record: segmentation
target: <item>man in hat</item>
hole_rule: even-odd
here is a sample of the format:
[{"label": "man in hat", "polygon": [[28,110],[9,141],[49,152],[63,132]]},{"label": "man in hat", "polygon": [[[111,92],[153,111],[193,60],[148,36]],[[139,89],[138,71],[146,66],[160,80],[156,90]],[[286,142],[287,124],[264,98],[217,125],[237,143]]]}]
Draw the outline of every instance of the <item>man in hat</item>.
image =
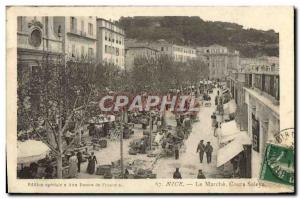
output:
[{"label": "man in hat", "polygon": [[198,172],[197,179],[205,179],[206,178],[203,173],[201,169],[199,169]]},{"label": "man in hat", "polygon": [[200,144],[199,142],[196,153],[200,152],[199,153],[199,155],[200,163],[204,162],[203,161],[203,158],[205,150],[205,146],[203,142],[204,142],[204,140],[200,140]]},{"label": "man in hat", "polygon": [[173,179],[182,179],[181,174],[179,171],[179,168],[176,168],[176,170],[173,174]]},{"label": "man in hat", "polygon": [[213,148],[210,143],[211,142],[207,142],[207,146],[206,144],[204,151],[205,149],[207,159],[207,163],[210,164],[211,162],[211,158],[213,150]]}]

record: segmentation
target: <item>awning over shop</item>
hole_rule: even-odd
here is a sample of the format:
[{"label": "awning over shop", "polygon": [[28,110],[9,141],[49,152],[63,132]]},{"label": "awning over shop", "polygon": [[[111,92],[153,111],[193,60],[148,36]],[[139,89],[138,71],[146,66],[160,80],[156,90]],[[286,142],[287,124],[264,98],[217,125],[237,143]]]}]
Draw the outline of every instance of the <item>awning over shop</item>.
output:
[{"label": "awning over shop", "polygon": [[246,145],[251,144],[251,140],[249,136],[247,135],[246,131],[241,131],[241,132],[234,134],[225,136],[221,136],[220,139],[220,143],[227,143],[227,142],[235,139],[239,140],[240,143],[244,145]]},{"label": "awning over shop", "polygon": [[224,113],[225,114],[230,114],[235,113],[237,108],[236,104],[234,100],[230,100],[229,102],[223,105]]},{"label": "awning over shop", "polygon": [[249,145],[251,144],[251,140],[247,133],[245,131],[241,131],[233,134],[228,134],[224,136],[220,136],[219,139],[220,139],[220,143],[225,143],[229,141],[231,141],[226,145],[218,150],[217,155],[217,167],[218,167],[224,164],[229,161],[238,154],[242,151],[244,150],[243,145]]},{"label": "awning over shop", "polygon": [[233,141],[229,143],[225,146],[219,149],[217,153],[217,167],[219,167],[223,165],[224,164],[229,161],[242,151],[244,150],[243,146],[240,142],[239,144],[239,140],[233,140]]},{"label": "awning over shop", "polygon": [[221,124],[221,136],[226,136],[233,135],[241,132],[240,131],[240,130],[237,125],[235,121],[233,120],[234,121],[225,122]]}]

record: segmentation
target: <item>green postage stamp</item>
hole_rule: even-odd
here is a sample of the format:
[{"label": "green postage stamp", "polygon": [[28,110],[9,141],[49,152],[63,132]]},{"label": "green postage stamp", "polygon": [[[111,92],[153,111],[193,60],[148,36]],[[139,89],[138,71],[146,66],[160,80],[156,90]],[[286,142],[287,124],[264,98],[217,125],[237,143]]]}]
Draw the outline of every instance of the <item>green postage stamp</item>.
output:
[{"label": "green postage stamp", "polygon": [[268,144],[267,146],[261,172],[260,178],[263,180],[269,181],[282,184],[294,186],[294,178],[295,177],[294,170],[294,152],[293,148],[290,148],[276,145],[272,144]]}]

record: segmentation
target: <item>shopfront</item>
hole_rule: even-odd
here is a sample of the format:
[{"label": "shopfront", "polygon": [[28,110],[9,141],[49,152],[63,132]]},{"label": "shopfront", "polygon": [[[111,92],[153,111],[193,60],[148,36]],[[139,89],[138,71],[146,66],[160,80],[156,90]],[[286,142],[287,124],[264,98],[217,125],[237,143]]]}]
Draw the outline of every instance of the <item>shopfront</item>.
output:
[{"label": "shopfront", "polygon": [[271,100],[267,99],[264,95],[262,95],[251,89],[245,89],[246,93],[245,97],[245,101],[248,107],[248,131],[249,135],[252,139],[252,177],[259,177],[261,167],[260,166],[262,162],[267,142],[274,140],[274,134],[280,130],[279,125],[279,106],[273,104]]}]

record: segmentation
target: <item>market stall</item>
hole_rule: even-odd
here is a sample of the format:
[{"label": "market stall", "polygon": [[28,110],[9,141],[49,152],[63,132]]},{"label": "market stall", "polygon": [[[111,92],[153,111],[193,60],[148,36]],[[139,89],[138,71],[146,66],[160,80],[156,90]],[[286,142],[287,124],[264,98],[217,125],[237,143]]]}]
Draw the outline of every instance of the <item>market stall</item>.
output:
[{"label": "market stall", "polygon": [[25,142],[18,141],[17,146],[17,163],[20,164],[24,164],[28,163],[35,162],[44,158],[49,154],[50,150],[50,148],[45,144],[42,141],[30,140],[23,141]]}]

